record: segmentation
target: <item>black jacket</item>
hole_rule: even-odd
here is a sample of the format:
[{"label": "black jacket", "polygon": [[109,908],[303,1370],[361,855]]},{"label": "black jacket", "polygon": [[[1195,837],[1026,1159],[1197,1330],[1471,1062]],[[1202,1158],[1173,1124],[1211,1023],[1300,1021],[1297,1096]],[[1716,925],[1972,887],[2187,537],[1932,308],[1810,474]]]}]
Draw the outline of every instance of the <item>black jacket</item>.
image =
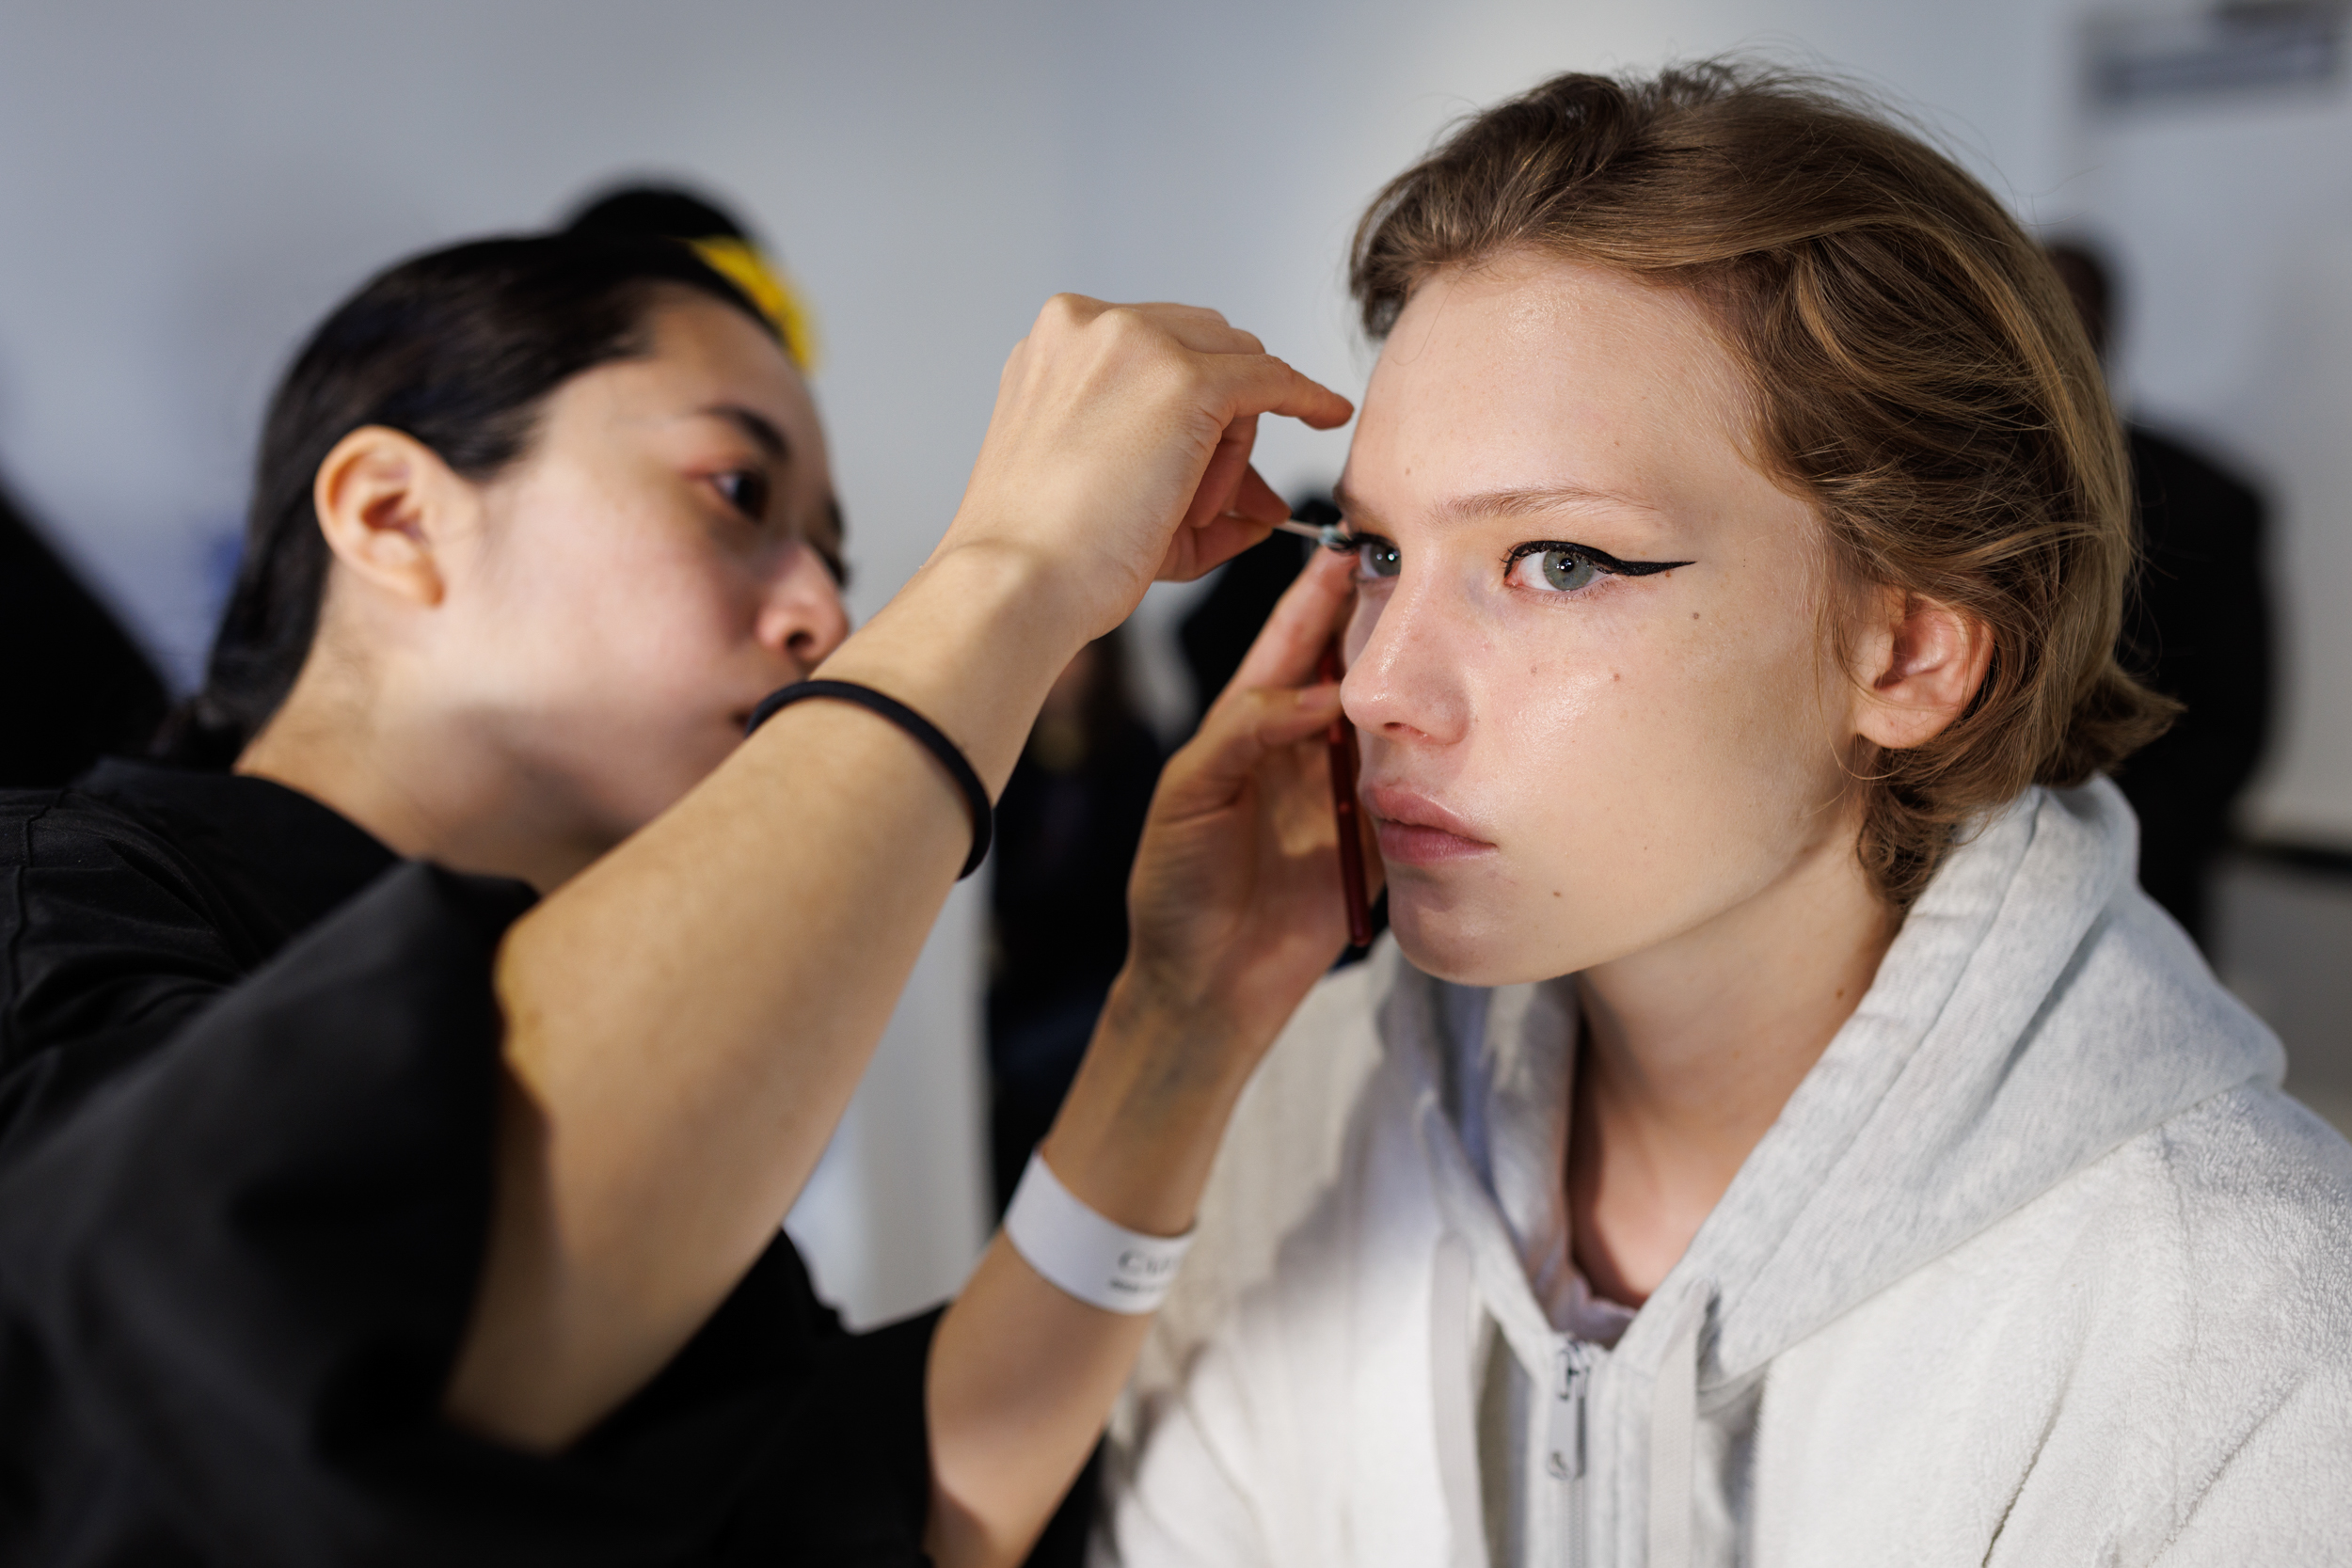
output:
[{"label": "black jacket", "polygon": [[0,1564],[916,1562],[928,1494],[921,1395],[931,1318],[853,1337],[816,1299],[797,1254],[782,1236],[658,1380],[564,1456],[536,1458],[470,1437],[442,1422],[437,1406],[468,1317],[487,1228],[500,1030],[489,981],[497,941],[532,899],[522,885],[405,863],[326,806],[266,781],[109,762],[71,788],[0,793]]}]

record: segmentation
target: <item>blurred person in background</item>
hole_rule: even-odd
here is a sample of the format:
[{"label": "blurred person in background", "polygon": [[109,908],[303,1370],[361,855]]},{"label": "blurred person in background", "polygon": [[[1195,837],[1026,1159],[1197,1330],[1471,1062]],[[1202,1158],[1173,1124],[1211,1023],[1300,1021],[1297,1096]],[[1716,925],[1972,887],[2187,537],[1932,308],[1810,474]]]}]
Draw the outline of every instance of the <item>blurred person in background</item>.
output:
[{"label": "blurred person in background", "polygon": [[997,807],[991,902],[992,929],[986,1018],[991,1099],[990,1142],[994,1199],[999,1213],[1009,1202],[1031,1153],[1051,1127],[1128,951],[1127,883],[1164,759],[1158,740],[1136,711],[1130,692],[1123,629],[1089,644],[1054,683]]},{"label": "blurred person in background", "polygon": [[[2183,705],[2170,729],[2133,755],[2115,776],[2139,820],[2139,881],[2209,955],[2214,951],[2208,893],[2217,858],[2231,839],[2234,806],[2258,766],[2270,731],[2274,704],[2274,638],[2265,560],[2266,505],[2260,488],[2191,445],[2134,420],[2125,424],[2141,558],[2127,602],[2122,644],[2126,664],[2152,688]],[[2083,241],[2051,245],[2048,253],[2104,365],[2110,348],[2118,295],[2113,270],[2101,251]]]},{"label": "blurred person in background", "polygon": [[[1209,310],[1057,299],[1011,354],[972,481],[938,550],[874,621],[852,635],[839,595],[842,527],[817,409],[772,316],[691,250],[667,241],[575,233],[474,242],[405,261],[343,301],[295,356],[265,420],[245,552],[201,688],[171,717],[158,762],[109,761],[68,787],[0,793],[0,1557],[45,1565],[799,1561],[982,1564],[1016,1561],[1088,1454],[1147,1320],[998,1238],[950,1310],[851,1337],[817,1300],[781,1222],[826,1144],[1055,678],[1159,577],[1192,578],[1259,538],[1286,510],[1248,464],[1261,413],[1336,424],[1350,409]],[[1312,675],[1334,610],[1327,601],[1278,624],[1193,746],[1169,766],[1134,883],[1135,943],[1046,1150],[1067,1224],[1162,1249],[1184,1231],[1221,1125],[1261,1050],[1343,940],[1320,744],[1338,694]]]},{"label": "blurred person in background", "polygon": [[142,752],[167,707],[167,690],[151,660],[112,613],[64,562],[6,490],[0,485],[0,672],[4,672],[8,693],[0,714],[0,787],[63,784],[105,754]]}]

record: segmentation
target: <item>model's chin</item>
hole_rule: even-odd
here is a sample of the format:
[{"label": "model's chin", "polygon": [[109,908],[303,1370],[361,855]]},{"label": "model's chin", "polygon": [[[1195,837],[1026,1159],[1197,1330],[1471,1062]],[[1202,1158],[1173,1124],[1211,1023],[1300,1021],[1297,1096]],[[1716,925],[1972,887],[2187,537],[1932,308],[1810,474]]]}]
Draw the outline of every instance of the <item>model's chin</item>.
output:
[{"label": "model's chin", "polygon": [[1401,952],[1418,970],[1442,980],[1463,986],[1496,987],[1550,978],[1565,971],[1541,950],[1546,946],[1501,900],[1478,897],[1446,885],[1443,879],[1391,875],[1389,890],[1391,926]]}]

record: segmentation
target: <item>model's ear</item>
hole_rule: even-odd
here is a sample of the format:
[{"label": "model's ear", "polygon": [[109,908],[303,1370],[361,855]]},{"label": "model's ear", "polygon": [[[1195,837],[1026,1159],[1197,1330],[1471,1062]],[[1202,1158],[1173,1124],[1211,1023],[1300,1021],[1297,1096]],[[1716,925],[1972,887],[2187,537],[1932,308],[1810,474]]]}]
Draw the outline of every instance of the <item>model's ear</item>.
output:
[{"label": "model's ear", "polygon": [[1991,629],[1980,620],[1936,600],[1898,589],[1882,589],[1867,598],[1868,615],[1856,641],[1856,732],[1884,749],[1899,750],[1919,746],[1942,732],[1964,712],[1984,680],[1991,654]]},{"label": "model's ear", "polygon": [[368,425],[350,432],[331,449],[314,477],[314,507],[326,540],[341,565],[381,590],[424,608],[439,604],[446,591],[446,546],[473,508],[471,489],[430,448],[405,433],[382,425]]}]

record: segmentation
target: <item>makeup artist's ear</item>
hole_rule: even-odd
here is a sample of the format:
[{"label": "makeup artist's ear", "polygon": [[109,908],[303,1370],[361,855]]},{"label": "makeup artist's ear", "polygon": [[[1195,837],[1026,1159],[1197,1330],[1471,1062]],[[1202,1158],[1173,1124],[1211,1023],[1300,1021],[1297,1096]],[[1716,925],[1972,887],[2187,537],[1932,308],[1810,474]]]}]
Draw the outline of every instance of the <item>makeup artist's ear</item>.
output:
[{"label": "makeup artist's ear", "polygon": [[1866,599],[1867,614],[1855,644],[1855,730],[1865,738],[1891,751],[1919,746],[1938,735],[1964,712],[1984,680],[1993,642],[1985,623],[1937,600],[1892,588],[1876,591]]},{"label": "makeup artist's ear", "polygon": [[371,424],[349,433],[329,451],[314,479],[313,501],[322,531],[338,562],[350,573],[389,594],[426,609],[439,604],[447,587],[441,554],[451,537],[474,510],[473,491],[428,447],[403,432]]}]

